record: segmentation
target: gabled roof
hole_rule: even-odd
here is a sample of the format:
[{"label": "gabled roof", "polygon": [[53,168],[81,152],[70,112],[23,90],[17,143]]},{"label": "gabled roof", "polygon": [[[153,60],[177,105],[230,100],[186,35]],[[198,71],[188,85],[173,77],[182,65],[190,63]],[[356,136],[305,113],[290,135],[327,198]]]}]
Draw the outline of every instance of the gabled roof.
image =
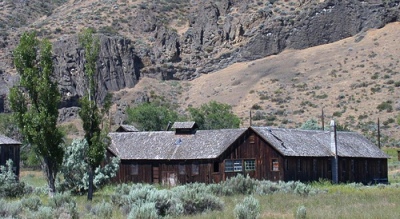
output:
[{"label": "gabled roof", "polygon": [[200,130],[192,135],[176,135],[174,131],[133,132],[117,133],[109,133],[109,137],[111,138],[111,144],[108,149],[122,160],[160,160],[164,159],[171,160],[198,159],[211,159],[216,158],[220,155],[235,141],[248,129],[222,129],[220,130]]},{"label": "gabled roof", "polygon": [[190,121],[188,122],[174,122],[174,123],[171,128],[176,129],[189,129],[198,128],[198,126],[194,121]]},{"label": "gabled roof", "polygon": [[17,141],[2,135],[0,135],[0,145],[20,145],[21,143]]},{"label": "gabled roof", "polygon": [[[330,147],[331,139],[331,134],[329,131],[311,130],[285,129],[279,128],[257,127],[251,127],[257,134],[270,144],[284,156],[296,156],[319,157],[327,157],[335,155],[331,151]],[[377,158],[389,158],[389,156],[382,151],[375,145],[363,136],[354,132],[341,132],[337,131],[337,153],[339,157]]]},{"label": "gabled roof", "polygon": [[137,132],[139,131],[135,126],[131,125],[120,125],[120,127],[115,131],[120,132]]}]

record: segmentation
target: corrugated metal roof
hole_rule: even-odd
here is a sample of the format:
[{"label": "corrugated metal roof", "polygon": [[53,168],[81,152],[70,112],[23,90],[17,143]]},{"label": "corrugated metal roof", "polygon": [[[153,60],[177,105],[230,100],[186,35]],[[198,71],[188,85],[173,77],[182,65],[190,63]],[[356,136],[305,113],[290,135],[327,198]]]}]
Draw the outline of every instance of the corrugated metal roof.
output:
[{"label": "corrugated metal roof", "polygon": [[21,143],[17,141],[2,135],[0,135],[0,145],[20,145]]},{"label": "corrugated metal roof", "polygon": [[142,159],[146,160],[163,159],[171,160],[192,159],[209,159],[216,158],[221,154],[236,140],[248,129],[222,129],[220,130],[200,130],[191,135],[176,135],[174,131],[131,132],[121,133],[110,133],[111,143],[109,149],[123,160],[129,160]]},{"label": "corrugated metal roof", "polygon": [[190,121],[188,122],[174,122],[174,123],[171,128],[176,129],[192,129],[197,127],[197,125],[194,121]]},{"label": "corrugated metal roof", "polygon": [[[254,131],[260,135],[264,140],[268,142],[281,153],[286,156],[298,156],[321,157],[326,157],[335,155],[331,151],[330,147],[331,145],[331,135],[329,131],[308,130],[288,129],[261,127],[251,127]],[[343,157],[383,158],[389,158],[389,156],[382,151],[375,145],[363,136],[354,132],[337,132],[337,146],[338,156]]]},{"label": "corrugated metal roof", "polygon": [[137,132],[139,131],[135,126],[131,125],[120,125],[120,127],[116,130],[122,129],[123,131],[130,132]]}]

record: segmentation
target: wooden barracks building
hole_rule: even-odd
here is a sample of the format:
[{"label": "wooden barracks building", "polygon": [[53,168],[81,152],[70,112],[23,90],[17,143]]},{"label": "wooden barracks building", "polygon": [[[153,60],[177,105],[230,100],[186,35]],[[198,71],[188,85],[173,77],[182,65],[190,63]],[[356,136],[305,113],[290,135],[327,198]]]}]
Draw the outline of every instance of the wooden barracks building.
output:
[{"label": "wooden barracks building", "polygon": [[386,182],[388,177],[387,162],[388,156],[375,145],[361,135],[353,132],[346,132],[306,130],[260,127],[254,127],[235,129],[205,130],[198,130],[195,122],[176,122],[172,127],[175,131],[160,131],[140,132],[131,128],[122,128],[117,132],[108,134],[112,142],[107,151],[108,156],[118,156],[121,160],[120,168],[114,180],[120,182],[158,183],[172,185],[195,182],[216,183],[238,174],[248,175],[253,178],[261,180],[282,181],[300,181],[305,182],[326,179],[336,182],[359,182],[363,183]]}]

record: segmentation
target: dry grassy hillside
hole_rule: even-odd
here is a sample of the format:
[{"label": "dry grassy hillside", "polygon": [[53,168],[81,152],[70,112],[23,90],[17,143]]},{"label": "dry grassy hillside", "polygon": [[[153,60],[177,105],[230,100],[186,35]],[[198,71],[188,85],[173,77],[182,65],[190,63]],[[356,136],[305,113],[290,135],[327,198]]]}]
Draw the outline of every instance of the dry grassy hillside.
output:
[{"label": "dry grassy hillside", "polygon": [[202,76],[189,82],[169,81],[158,81],[154,79],[143,78],[135,88],[123,91],[123,100],[130,103],[130,95],[139,92],[145,92],[164,97],[170,101],[179,104],[183,110],[189,105],[198,106],[211,100],[215,100],[232,105],[235,113],[240,116],[244,127],[249,125],[249,113],[252,109],[253,124],[286,127],[298,127],[305,121],[313,118],[320,120],[322,107],[325,114],[325,124],[328,124],[330,119],[335,119],[341,124],[370,136],[376,134],[376,122],[379,117],[383,135],[390,138],[391,143],[398,144],[399,140],[398,134],[399,128],[396,121],[400,108],[400,65],[399,61],[400,47],[398,40],[400,33],[400,23],[392,23],[381,29],[374,30],[330,44],[297,51],[293,50],[287,50],[280,54],[251,62],[237,63],[223,70]]},{"label": "dry grassy hillside", "polygon": [[[393,144],[400,145],[399,128],[396,121],[400,111],[400,82],[399,47],[400,23],[392,23],[381,29],[369,31],[334,43],[302,50],[287,50],[277,55],[254,61],[234,64],[222,70],[201,76],[191,81],[162,81],[144,76],[134,88],[121,90],[115,94],[116,104],[125,103],[130,106],[136,98],[145,92],[151,98],[160,97],[179,107],[182,113],[189,105],[196,106],[214,100],[232,105],[235,113],[242,119],[242,126],[248,126],[250,109],[253,116],[253,124],[297,128],[304,122],[312,118],[320,120],[322,107],[324,109],[326,125],[332,117],[352,129],[371,136],[376,132],[376,122],[379,117],[381,122],[383,135],[389,137]],[[146,35],[135,34],[142,15],[138,15],[138,9],[148,9],[155,13],[158,19],[166,23],[180,35],[189,27],[187,14],[192,10],[188,1],[166,0],[149,1],[137,0],[59,0],[54,7],[39,4],[41,1],[31,1],[31,7],[22,7],[20,3],[10,4],[11,1],[0,1],[0,16],[9,19],[5,22],[13,26],[5,35],[8,45],[0,50],[0,66],[11,74],[11,50],[22,32],[31,29],[37,30],[40,36],[46,36],[56,41],[78,33],[85,27],[95,27],[101,33],[112,35],[122,35],[137,43],[152,43]],[[300,9],[297,1],[278,1],[271,12],[274,16],[295,13]],[[249,1],[247,8],[252,17],[256,12],[265,6],[262,1]],[[20,9],[22,15],[26,8],[31,9],[26,18],[15,15]],[[236,14],[238,8],[232,8],[231,13]],[[309,1],[310,5],[321,1]],[[223,54],[223,48],[216,54]],[[234,45],[240,47],[244,42]]]}]

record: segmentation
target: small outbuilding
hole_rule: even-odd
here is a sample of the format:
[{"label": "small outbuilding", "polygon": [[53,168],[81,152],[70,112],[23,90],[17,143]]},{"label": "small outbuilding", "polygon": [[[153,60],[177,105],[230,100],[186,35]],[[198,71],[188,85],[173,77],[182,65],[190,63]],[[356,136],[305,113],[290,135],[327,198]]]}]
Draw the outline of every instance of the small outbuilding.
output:
[{"label": "small outbuilding", "polygon": [[13,170],[15,174],[19,177],[20,169],[20,149],[21,143],[17,141],[2,135],[0,135],[0,164],[1,166],[5,166],[7,161],[10,159],[13,161]]},{"label": "small outbuilding", "polygon": [[180,183],[202,182],[207,183],[219,182],[238,174],[248,175],[253,178],[261,180],[282,181],[301,181],[305,182],[326,179],[335,182],[359,182],[364,183],[387,182],[387,161],[389,157],[362,135],[352,132],[315,131],[264,127],[254,127],[235,129],[205,130],[197,130],[198,125],[192,122],[176,123],[171,127],[176,131],[138,132],[110,133],[111,145],[107,150],[108,156],[118,156],[121,160],[120,168],[114,180],[118,182],[128,182],[159,183],[173,185]]}]

